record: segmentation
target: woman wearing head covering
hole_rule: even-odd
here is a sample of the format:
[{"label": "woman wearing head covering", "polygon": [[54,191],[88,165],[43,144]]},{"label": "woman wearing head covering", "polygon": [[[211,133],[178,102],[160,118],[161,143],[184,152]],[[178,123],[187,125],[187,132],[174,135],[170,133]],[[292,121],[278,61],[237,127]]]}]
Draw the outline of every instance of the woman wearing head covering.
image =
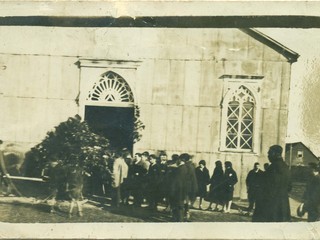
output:
[{"label": "woman wearing head covering", "polygon": [[199,165],[196,169],[196,174],[198,186],[198,191],[197,196],[201,197],[200,198],[199,203],[199,209],[202,210],[202,202],[203,198],[205,198],[207,194],[207,185],[209,184],[210,178],[209,172],[207,168],[206,169],[206,164],[205,160],[201,160],[199,163]]},{"label": "woman wearing head covering", "polygon": [[[223,208],[223,195],[224,187],[223,189],[224,177],[224,173],[222,165],[222,162],[219,160],[215,162],[215,167],[212,176],[210,180],[210,188],[208,196],[208,201],[211,201],[207,210],[209,210],[220,211],[219,206],[220,204]],[[216,204],[214,209],[212,209],[212,203]]]},{"label": "woman wearing head covering", "polygon": [[227,213],[229,213],[231,208],[233,197],[234,190],[234,186],[238,181],[237,175],[235,171],[234,171],[232,167],[232,163],[230,161],[226,161],[225,164],[224,183],[224,206],[223,211]]}]

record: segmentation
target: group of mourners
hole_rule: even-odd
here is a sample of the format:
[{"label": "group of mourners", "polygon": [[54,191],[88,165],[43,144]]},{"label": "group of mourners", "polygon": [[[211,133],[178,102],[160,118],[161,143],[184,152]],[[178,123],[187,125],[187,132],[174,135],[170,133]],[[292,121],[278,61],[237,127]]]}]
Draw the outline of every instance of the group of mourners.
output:
[{"label": "group of mourners", "polygon": [[[225,171],[223,171],[223,166],[221,161],[217,161],[215,169],[211,179],[207,168],[205,160],[201,160],[196,168],[192,160],[192,156],[187,153],[179,155],[173,154],[169,160],[166,153],[162,152],[157,156],[148,152],[136,153],[133,160],[129,152],[125,151],[115,158],[110,167],[112,175],[112,189],[111,193],[112,199],[112,203],[116,208],[122,204],[129,205],[129,199],[133,200],[133,207],[139,207],[146,202],[150,210],[157,210],[158,204],[164,204],[167,209],[171,209],[173,221],[181,222],[189,219],[190,215],[189,208],[195,208],[195,201],[199,196],[199,209],[202,209],[202,203],[203,199],[210,201],[210,205],[208,209],[230,212],[233,195],[234,185],[238,182],[237,173],[233,170],[231,161],[225,161]],[[212,202],[216,203],[215,209],[212,209]],[[210,183],[210,191],[207,193],[207,187]],[[221,209],[217,208],[221,204]]]},{"label": "group of mourners", "polygon": [[[173,154],[169,160],[166,153],[162,152],[157,156],[148,152],[138,153],[132,158],[131,154],[127,149],[119,153],[115,153],[112,157],[108,159],[106,171],[110,178],[109,184],[101,185],[105,192],[110,193],[112,206],[117,208],[123,205],[131,205],[136,208],[146,204],[150,210],[156,211],[159,204],[164,205],[166,211],[171,211],[172,215],[172,220],[178,222],[187,221],[190,217],[189,209],[194,207],[197,197],[200,197],[198,209],[202,209],[203,198],[210,202],[210,206],[206,209],[226,212],[230,212],[233,195],[234,185],[238,182],[237,173],[233,170],[231,161],[225,161],[225,172],[221,161],[217,161],[212,177],[210,178],[205,160],[201,160],[196,168],[193,162],[191,154],[185,153],[179,155]],[[77,166],[64,167],[56,160],[51,162],[48,174],[51,192],[50,198],[52,199],[51,212],[54,212],[55,206],[55,200],[60,198],[59,193],[66,192],[71,202],[69,214],[71,217],[74,205],[78,205],[78,214],[82,216],[81,202],[83,198],[82,192],[86,181],[84,181],[84,173],[86,173],[89,181],[98,177],[86,172]],[[216,203],[215,209],[212,209],[212,203]],[[207,185],[210,185],[210,189],[207,193]],[[110,191],[105,191],[107,187]]]},{"label": "group of mourners", "polygon": [[[107,164],[110,177],[109,191],[112,205],[117,208],[123,205],[130,205],[135,208],[140,208],[143,204],[153,211],[157,210],[159,204],[163,205],[166,210],[171,210],[172,220],[177,222],[188,221],[190,217],[189,208],[203,209],[202,204],[204,199],[209,202],[209,206],[206,210],[226,212],[230,212],[233,198],[234,187],[238,180],[237,173],[233,170],[231,161],[224,161],[224,167],[220,160],[216,161],[212,176],[210,177],[205,160],[199,160],[198,167],[194,165],[191,154],[185,153],[179,155],[173,154],[169,160],[166,153],[162,152],[157,156],[148,152],[136,153],[133,158],[128,150],[124,150],[110,158]],[[285,222],[291,220],[289,200],[289,193],[291,189],[290,171],[282,157],[282,147],[278,145],[272,145],[267,153],[270,164],[264,164],[264,172],[260,168],[259,163],[255,163],[253,168],[248,174],[246,180],[249,204],[247,214],[252,213],[252,222]],[[66,189],[71,201],[69,214],[71,215],[75,204],[77,204],[79,215],[83,215],[80,202],[82,198],[84,170],[77,166],[67,169],[68,175],[58,174],[60,163],[52,162],[52,166],[56,173],[49,177],[53,191],[52,192],[55,199],[60,188]],[[308,212],[308,221],[314,221],[319,220],[320,212],[320,185],[319,166],[313,168],[313,177],[307,187],[305,195],[305,200],[300,212]],[[66,180],[56,179],[60,176],[67,176]],[[196,198],[199,197],[199,205],[195,207]],[[63,181],[67,185],[60,185]],[[54,183],[60,183],[59,187]],[[93,177],[88,174],[89,179]],[[54,204],[51,210],[54,210]]]}]

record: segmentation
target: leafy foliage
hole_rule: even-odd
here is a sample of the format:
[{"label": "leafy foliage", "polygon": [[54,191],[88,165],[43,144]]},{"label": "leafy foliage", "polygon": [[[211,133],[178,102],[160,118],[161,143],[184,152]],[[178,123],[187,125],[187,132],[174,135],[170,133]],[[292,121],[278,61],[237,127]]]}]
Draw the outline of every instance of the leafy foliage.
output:
[{"label": "leafy foliage", "polygon": [[134,126],[133,135],[132,140],[133,138],[133,143],[136,143],[140,141],[142,137],[142,133],[141,132],[145,129],[145,125],[144,124],[140,119],[140,108],[136,105],[135,104],[134,115]]},{"label": "leafy foliage", "polygon": [[[48,132],[44,140],[33,148],[31,150],[27,155],[26,161],[32,161],[34,166],[36,165],[44,168],[47,163],[54,160],[60,160],[63,165],[77,165],[90,171],[93,166],[101,166],[105,167],[109,158],[110,158],[112,154],[109,145],[109,141],[104,137],[91,132],[86,122],[81,121],[80,115],[76,115],[75,117],[71,117],[66,121],[61,123],[52,131]],[[27,173],[26,175],[31,175]]]},{"label": "leafy foliage", "polygon": [[[93,169],[101,169],[104,173],[112,161],[113,152],[110,147],[109,140],[102,136],[94,133],[90,130],[88,125],[85,121],[81,121],[81,117],[78,115],[69,118],[64,122],[60,123],[54,130],[48,132],[46,136],[42,142],[38,144],[27,153],[24,165],[24,171],[26,176],[41,176],[41,170],[45,168],[48,163],[55,160],[60,160],[63,165],[78,165],[88,172],[92,172]],[[140,119],[140,110],[138,106],[135,106],[134,121],[134,129],[132,135],[133,143],[140,141],[145,126]]]}]

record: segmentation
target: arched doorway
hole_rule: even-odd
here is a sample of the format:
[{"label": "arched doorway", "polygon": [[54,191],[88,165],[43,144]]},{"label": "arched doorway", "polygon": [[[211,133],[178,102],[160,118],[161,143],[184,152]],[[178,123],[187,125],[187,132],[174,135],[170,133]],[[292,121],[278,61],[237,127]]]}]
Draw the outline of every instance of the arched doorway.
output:
[{"label": "arched doorway", "polygon": [[104,136],[110,140],[110,145],[117,149],[128,148],[131,152],[133,148],[133,135],[132,135],[134,128],[134,98],[130,87],[126,81],[118,74],[112,71],[108,71],[101,76],[100,80],[95,83],[86,100],[85,109],[85,118],[91,130],[96,133]]}]

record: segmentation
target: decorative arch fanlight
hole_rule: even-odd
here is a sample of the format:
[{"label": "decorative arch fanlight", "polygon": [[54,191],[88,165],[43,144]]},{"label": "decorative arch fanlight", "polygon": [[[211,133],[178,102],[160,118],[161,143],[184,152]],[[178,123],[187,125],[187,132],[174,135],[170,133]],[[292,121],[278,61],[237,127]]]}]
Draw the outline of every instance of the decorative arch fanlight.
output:
[{"label": "decorative arch fanlight", "polygon": [[108,102],[121,103],[119,102],[128,103],[134,103],[134,99],[132,91],[130,87],[126,81],[118,74],[111,71],[108,71],[102,75],[100,80],[94,84],[94,85],[92,89],[89,93],[87,100],[95,101]]}]

